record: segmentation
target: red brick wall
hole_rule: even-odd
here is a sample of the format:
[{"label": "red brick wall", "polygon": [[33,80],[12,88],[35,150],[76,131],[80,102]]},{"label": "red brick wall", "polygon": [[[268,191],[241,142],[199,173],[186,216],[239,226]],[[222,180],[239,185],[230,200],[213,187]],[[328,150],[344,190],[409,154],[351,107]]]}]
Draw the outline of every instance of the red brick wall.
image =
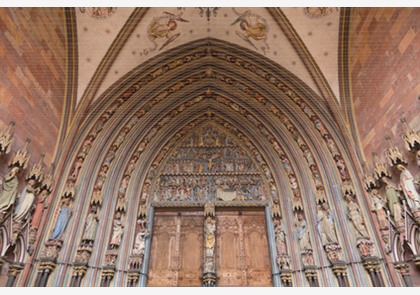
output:
[{"label": "red brick wall", "polygon": [[[23,146],[27,137],[31,138],[29,149],[32,156],[30,163],[38,162],[41,152],[46,154],[45,161],[48,166],[52,161],[58,137],[64,99],[66,76],[66,57],[65,24],[64,9],[59,7],[53,8],[43,8],[19,7],[7,8],[2,7],[0,12],[0,127],[3,131],[13,119],[16,123],[14,128],[15,140],[11,152],[6,159],[10,158],[12,153]],[[0,170],[5,170],[4,158],[0,158]]]},{"label": "red brick wall", "polygon": [[420,77],[419,73],[420,59],[419,53],[420,45],[420,8],[391,8],[353,8],[351,12],[349,45],[351,88],[355,116],[360,137],[361,147],[366,157],[368,165],[372,165],[371,154],[374,149],[382,155],[386,145],[385,135],[390,135],[390,144],[399,146],[401,150],[407,157],[413,172],[418,172],[414,163],[414,155],[405,150],[401,139],[402,125],[400,121],[401,116],[405,117],[410,127],[417,131],[420,127]]}]

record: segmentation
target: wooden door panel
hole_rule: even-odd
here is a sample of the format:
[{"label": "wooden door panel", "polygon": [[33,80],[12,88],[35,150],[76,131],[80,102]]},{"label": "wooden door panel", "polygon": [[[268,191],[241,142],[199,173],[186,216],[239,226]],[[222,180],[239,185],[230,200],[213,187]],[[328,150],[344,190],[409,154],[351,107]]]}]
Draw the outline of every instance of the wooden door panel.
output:
[{"label": "wooden door panel", "polygon": [[154,224],[150,255],[149,272],[148,286],[176,286],[177,278],[177,271],[175,268],[173,257],[175,256],[175,248],[177,227],[176,226],[176,216],[157,214],[154,221]]},{"label": "wooden door panel", "polygon": [[[253,286],[272,286],[271,269],[266,231],[264,211],[238,210],[222,210],[216,212],[216,270],[218,278],[217,285],[223,287],[232,286],[236,287]],[[162,212],[155,213],[150,259],[148,286],[168,287],[173,286],[202,286],[203,256],[203,238],[204,219],[203,212],[198,211],[174,212]]]},{"label": "wooden door panel", "polygon": [[204,217],[202,212],[188,212],[159,211],[155,213],[149,268],[149,273],[148,286],[168,287],[173,286],[201,286],[202,268],[202,258],[203,236]]},{"label": "wooden door panel", "polygon": [[180,257],[180,265],[178,277],[178,286],[185,286],[198,287],[202,285],[201,276],[202,278],[203,248],[203,236],[204,218],[203,216],[183,215],[181,221]]},{"label": "wooden door panel", "polygon": [[225,210],[216,212],[217,226],[216,264],[218,280],[218,286],[224,287],[231,286],[241,287],[244,286],[272,286],[271,269],[265,223],[265,215],[264,211],[251,211]]}]

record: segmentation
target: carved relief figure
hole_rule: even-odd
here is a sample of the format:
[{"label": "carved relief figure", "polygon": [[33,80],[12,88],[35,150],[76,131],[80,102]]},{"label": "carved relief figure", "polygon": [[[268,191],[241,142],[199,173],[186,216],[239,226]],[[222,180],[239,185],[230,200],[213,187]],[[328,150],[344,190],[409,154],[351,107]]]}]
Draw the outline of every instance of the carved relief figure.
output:
[{"label": "carved relief figure", "polygon": [[412,211],[416,211],[420,209],[420,198],[419,194],[416,189],[414,183],[414,178],[411,173],[407,168],[400,164],[396,166],[398,167],[397,168],[400,172],[400,185],[406,199],[407,203]]},{"label": "carved relief figure", "polygon": [[353,200],[351,197],[347,197],[347,215],[353,226],[357,238],[366,237],[368,237],[368,235],[364,222],[360,208]]},{"label": "carved relief figure", "polygon": [[16,199],[18,195],[18,182],[17,173],[19,172],[19,168],[17,167],[13,167],[9,173],[5,175],[3,180],[2,181],[2,189],[0,192],[0,212],[4,213],[5,212],[14,204]]},{"label": "carved relief figure", "polygon": [[56,240],[60,240],[70,218],[72,214],[72,212],[70,206],[70,200],[68,199],[64,199],[61,206],[53,231],[51,235],[51,239]]},{"label": "carved relief figure", "polygon": [[93,140],[94,140],[94,136],[90,134],[84,142],[81,151],[78,155],[79,158],[85,159],[85,158],[89,152],[92,146]]},{"label": "carved relief figure", "polygon": [[309,149],[305,149],[303,153],[307,161],[309,166],[312,167],[310,166],[315,166],[315,162],[313,158],[312,154]]},{"label": "carved relief figure", "polygon": [[317,228],[319,233],[321,237],[322,244],[325,245],[331,243],[338,243],[335,231],[335,228],[332,217],[329,211],[323,209],[323,206],[319,204],[318,206],[317,204]]},{"label": "carved relief figure", "polygon": [[340,154],[336,146],[335,145],[334,141],[331,138],[327,137],[326,136],[327,140],[327,144],[328,148],[330,151],[333,157],[333,158],[337,158],[341,155]]},{"label": "carved relief figure", "polygon": [[19,202],[15,210],[13,217],[15,221],[23,221],[31,210],[34,209],[33,206],[35,198],[35,195],[39,192],[36,188],[36,181],[32,179],[30,179],[22,192],[20,197],[19,198]]}]

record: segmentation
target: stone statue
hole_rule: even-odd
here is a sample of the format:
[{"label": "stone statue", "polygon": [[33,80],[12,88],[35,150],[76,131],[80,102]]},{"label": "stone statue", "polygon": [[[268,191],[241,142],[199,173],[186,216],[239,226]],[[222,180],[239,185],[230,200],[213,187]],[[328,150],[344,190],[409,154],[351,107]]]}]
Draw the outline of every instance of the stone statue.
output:
[{"label": "stone statue", "polygon": [[373,188],[370,194],[370,195],[372,203],[371,204],[371,211],[376,213],[378,219],[379,225],[381,229],[386,229],[388,228],[387,223],[385,207],[385,202],[379,194],[378,190],[374,189]]},{"label": "stone statue", "polygon": [[70,206],[70,200],[68,199],[63,199],[61,207],[50,239],[55,240],[60,240],[70,218],[72,214],[72,212]]},{"label": "stone statue", "polygon": [[205,245],[204,260],[204,273],[213,272],[215,271],[215,261],[214,252],[215,244],[216,240],[215,235],[216,228],[215,219],[208,215],[206,218],[204,226],[204,241]]},{"label": "stone statue", "polygon": [[121,242],[121,239],[123,234],[124,226],[122,222],[121,217],[122,217],[120,212],[116,212],[113,224],[113,230],[111,239],[110,243],[110,247],[111,249],[118,248]]},{"label": "stone statue", "polygon": [[351,222],[355,231],[356,237],[359,238],[364,237],[368,237],[368,234],[361,213],[360,207],[355,203],[351,197],[347,197],[348,202],[347,203],[347,215]]},{"label": "stone statue", "polygon": [[406,199],[408,205],[412,211],[416,211],[420,209],[420,198],[419,194],[416,189],[414,183],[414,178],[413,176],[407,168],[400,164],[398,166],[397,164],[397,169],[401,172],[400,175],[400,185]]},{"label": "stone statue", "polygon": [[215,232],[216,228],[215,221],[212,217],[208,216],[206,219],[205,224],[205,240],[206,256],[213,256],[215,243]]},{"label": "stone statue", "polygon": [[275,237],[277,249],[277,255],[283,254],[287,254],[286,237],[286,235],[282,224],[280,220],[275,218],[274,223]]},{"label": "stone statue", "polygon": [[310,241],[309,234],[307,226],[306,221],[303,216],[304,215],[300,213],[299,215],[298,213],[298,221],[296,222],[298,239],[301,251],[312,250],[312,245],[311,247]]},{"label": "stone statue", "polygon": [[392,216],[393,217],[395,222],[398,222],[402,220],[402,207],[400,201],[400,195],[397,187],[396,184],[392,183],[387,177],[383,177],[381,178],[382,182],[387,186],[385,188],[388,206]]},{"label": "stone statue", "polygon": [[149,233],[147,229],[147,225],[146,220],[142,219],[139,219],[138,222],[140,225],[140,229],[136,236],[135,241],[134,247],[132,253],[134,255],[144,255],[145,245],[145,241],[146,239],[149,235]]},{"label": "stone statue", "polygon": [[18,195],[18,182],[17,173],[19,172],[19,168],[17,167],[13,167],[9,173],[5,175],[4,179],[2,182],[2,188],[0,192],[0,212],[3,213],[7,211],[15,202],[16,199]]},{"label": "stone statue", "polygon": [[321,237],[322,245],[324,245],[332,243],[338,243],[335,231],[335,229],[332,217],[330,213],[326,210],[324,210],[321,204],[317,204],[317,228],[319,233]]},{"label": "stone statue", "polygon": [[91,209],[91,211],[88,215],[86,219],[85,229],[83,234],[82,241],[91,246],[92,246],[96,235],[98,224],[98,220],[97,209],[94,205]]},{"label": "stone statue", "polygon": [[14,221],[22,221],[27,218],[29,212],[34,208],[33,206],[35,198],[35,195],[38,194],[38,191],[35,186],[36,186],[36,182],[34,179],[30,179],[22,192],[20,197],[19,198],[19,202],[15,209],[13,216]]}]

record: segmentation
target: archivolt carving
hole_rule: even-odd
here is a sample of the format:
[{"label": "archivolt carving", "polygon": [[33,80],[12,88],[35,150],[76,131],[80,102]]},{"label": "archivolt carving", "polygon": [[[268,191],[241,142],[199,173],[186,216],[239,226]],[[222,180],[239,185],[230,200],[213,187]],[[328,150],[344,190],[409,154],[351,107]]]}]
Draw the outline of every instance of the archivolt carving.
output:
[{"label": "archivolt carving", "polygon": [[[219,73],[207,70],[206,73],[197,73],[170,86],[151,99],[147,105],[133,116],[132,121],[122,128],[123,132],[116,140],[109,151],[107,156],[97,177],[93,194],[91,200],[91,205],[100,205],[102,201],[102,196],[101,192],[111,163],[114,159],[116,150],[122,145],[129,130],[139,123],[141,117],[170,94],[179,91],[184,87],[193,83],[205,77],[212,77],[238,88],[262,104],[284,124],[299,146],[313,174],[314,182],[317,189],[316,202],[321,203],[327,202],[321,178],[311,152],[302,137],[275,104],[247,85]],[[97,137],[110,117],[128,100],[135,94],[148,85],[151,81],[180,66],[190,62],[210,55],[215,58],[222,59],[242,67],[261,77],[276,87],[298,105],[314,124],[315,127],[327,141],[329,134],[325,127],[309,106],[294,92],[277,78],[260,67],[246,61],[212,49],[210,51],[201,49],[167,64],[158,69],[148,73],[121,94],[115,102],[110,105],[106,111],[93,126],[75,160],[74,165],[82,164],[90,150],[90,146]],[[261,122],[239,105],[220,96],[215,96],[218,102],[228,104],[232,111],[239,113],[254,125],[259,127],[261,131],[267,138],[279,155],[289,178],[294,197],[293,206],[295,211],[303,214],[299,185],[292,167],[276,139]],[[137,150],[132,156],[121,181],[128,181],[141,154],[159,130],[169,123],[177,115],[193,104],[201,101],[206,96],[197,96],[195,101],[182,104],[175,109],[171,111],[171,115],[164,118],[152,128],[148,132],[140,141]],[[198,126],[204,117],[191,123],[174,136],[161,151],[154,161],[144,184],[141,199],[145,200],[151,193],[151,180],[155,178],[163,160],[168,157],[168,151],[186,134]],[[256,159],[263,159],[258,151],[244,135],[225,121],[217,117],[217,123],[238,136]],[[268,199],[272,199],[272,192],[276,197],[276,189],[267,164],[263,160],[260,169],[267,179],[265,186],[265,194],[270,195]],[[333,153],[333,157],[337,160],[337,167],[343,164],[340,151]],[[125,190],[128,183],[121,183],[121,196],[125,196]],[[342,179],[348,179],[345,165],[338,171],[343,171]],[[117,206],[116,211],[124,212],[124,206]],[[229,204],[230,200],[224,203]],[[73,183],[77,181],[77,176]]]}]

